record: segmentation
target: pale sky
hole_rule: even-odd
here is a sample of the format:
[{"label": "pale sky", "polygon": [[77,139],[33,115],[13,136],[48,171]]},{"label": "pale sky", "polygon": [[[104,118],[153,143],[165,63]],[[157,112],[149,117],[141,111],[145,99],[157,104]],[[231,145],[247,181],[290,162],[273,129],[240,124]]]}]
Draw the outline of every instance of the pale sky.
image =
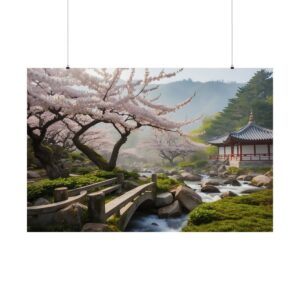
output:
[{"label": "pale sky", "polygon": [[[212,81],[221,81],[230,82],[235,81],[240,83],[244,83],[248,81],[252,77],[256,71],[260,70],[260,68],[238,68],[234,69],[224,68],[186,68],[181,72],[177,74],[177,76],[167,79],[161,81],[160,83],[165,83],[175,81],[179,81],[185,79],[191,79],[194,81],[199,81],[203,82]],[[137,68],[135,77],[136,79],[143,78],[144,70],[143,68]],[[149,70],[151,74],[155,74],[155,75],[159,73],[161,69],[159,68],[150,68]],[[165,68],[165,72],[172,72],[177,69]],[[126,79],[127,75],[125,72],[122,79]],[[273,69],[266,69],[271,71]]]}]

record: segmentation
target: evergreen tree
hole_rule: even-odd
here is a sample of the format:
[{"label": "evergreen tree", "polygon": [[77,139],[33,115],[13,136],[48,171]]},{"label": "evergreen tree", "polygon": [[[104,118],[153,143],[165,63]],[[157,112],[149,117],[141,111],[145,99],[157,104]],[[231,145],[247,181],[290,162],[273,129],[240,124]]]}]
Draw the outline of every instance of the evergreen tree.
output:
[{"label": "evergreen tree", "polygon": [[250,111],[253,111],[254,117],[256,124],[272,129],[273,127],[273,82],[272,73],[265,70],[259,70],[254,75],[244,87],[239,88],[235,98],[230,99],[228,104],[221,113],[216,115],[210,122],[210,126],[206,126],[202,136],[204,140],[208,140],[214,137],[222,135],[234,130],[236,130],[246,125],[248,121]]}]

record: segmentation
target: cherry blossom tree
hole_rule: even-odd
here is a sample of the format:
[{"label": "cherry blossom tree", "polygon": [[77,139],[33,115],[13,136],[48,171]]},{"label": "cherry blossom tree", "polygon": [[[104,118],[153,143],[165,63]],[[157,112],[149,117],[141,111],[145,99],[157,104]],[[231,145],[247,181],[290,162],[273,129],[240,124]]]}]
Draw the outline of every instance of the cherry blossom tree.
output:
[{"label": "cherry blossom tree", "polygon": [[159,155],[162,159],[166,160],[172,165],[174,165],[174,160],[179,157],[184,158],[188,155],[200,150],[203,149],[203,145],[195,143],[189,140],[187,136],[180,134],[172,132],[160,131],[155,131],[154,136],[149,140],[145,142],[145,147],[153,150],[157,151]]},{"label": "cherry blossom tree", "polygon": [[27,133],[31,141],[35,157],[39,160],[41,164],[45,169],[49,178],[55,178],[62,177],[67,175],[61,164],[55,160],[52,149],[46,145],[46,136],[49,128],[55,129],[55,124],[65,119],[72,110],[72,105],[69,101],[69,99],[79,97],[82,93],[71,88],[75,83],[73,79],[69,78],[67,73],[62,69],[28,69],[27,76]]},{"label": "cherry blossom tree", "polygon": [[[91,70],[79,69],[71,69],[70,73],[79,81],[81,86],[85,86],[90,93],[89,97],[76,100],[76,113],[64,120],[68,129],[74,133],[73,141],[75,146],[100,168],[106,170],[113,170],[116,166],[117,161],[120,149],[126,142],[128,137],[133,131],[143,127],[150,127],[166,131],[179,132],[182,126],[189,124],[195,120],[190,120],[183,122],[178,122],[170,120],[167,116],[170,113],[182,108],[192,100],[193,96],[172,107],[155,103],[160,97],[152,97],[151,92],[158,89],[158,85],[153,85],[163,79],[175,76],[179,71],[171,73],[165,73],[163,69],[157,76],[150,76],[149,70],[145,69],[144,79],[134,79],[135,73],[134,69],[130,70],[128,77],[126,81],[122,80],[121,76],[125,69],[115,69],[112,73],[106,69],[95,69]],[[109,159],[105,159],[102,154],[93,147],[87,144],[83,144],[80,138],[85,132],[99,123],[108,123],[116,130],[119,135],[119,139],[114,143]]]},{"label": "cherry blossom tree", "polygon": [[[172,107],[156,103],[160,96],[153,97],[151,93],[159,88],[156,83],[163,79],[176,76],[177,72],[167,73],[163,70],[157,75],[151,76],[147,68],[143,79],[135,79],[135,69],[117,69],[110,71],[106,69],[72,69],[68,70],[58,69],[28,69],[28,90],[27,131],[32,143],[35,155],[41,162],[50,178],[56,178],[64,175],[58,164],[54,160],[52,151],[46,146],[46,142],[56,142],[69,147],[74,146],[83,153],[100,168],[106,170],[113,170],[116,166],[120,149],[126,142],[128,137],[133,131],[143,127],[150,127],[165,131],[179,132],[182,126],[189,124],[196,120],[188,120],[184,122],[177,122],[168,118],[168,114],[182,108],[192,100],[193,96]],[[93,128],[103,123],[109,124],[120,136],[113,145],[109,157],[104,157],[103,152],[107,143],[107,139],[85,141],[87,135]],[[121,77],[124,72],[128,72],[127,80]],[[63,143],[64,138],[69,144]]]}]

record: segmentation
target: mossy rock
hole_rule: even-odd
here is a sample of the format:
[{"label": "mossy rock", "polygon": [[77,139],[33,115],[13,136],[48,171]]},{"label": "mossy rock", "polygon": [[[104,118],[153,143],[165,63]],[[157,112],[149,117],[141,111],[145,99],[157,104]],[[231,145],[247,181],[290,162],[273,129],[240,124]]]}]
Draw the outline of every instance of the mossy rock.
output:
[{"label": "mossy rock", "polygon": [[205,203],[197,207],[189,214],[188,223],[183,229],[183,231],[197,231],[201,232],[210,231],[218,232],[225,231],[250,232],[261,232],[273,231],[273,195],[272,190],[265,190],[253,194],[234,197],[227,197],[221,200],[211,203]]}]

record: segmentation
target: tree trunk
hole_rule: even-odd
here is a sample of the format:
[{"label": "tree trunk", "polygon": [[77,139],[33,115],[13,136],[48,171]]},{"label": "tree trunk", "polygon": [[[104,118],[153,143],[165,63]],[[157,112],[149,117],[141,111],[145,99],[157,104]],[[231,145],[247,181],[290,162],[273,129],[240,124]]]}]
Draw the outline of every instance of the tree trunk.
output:
[{"label": "tree trunk", "polygon": [[104,157],[103,157],[95,151],[84,144],[80,142],[79,137],[75,136],[73,139],[74,145],[91,160],[98,168],[108,171],[110,171],[109,165],[108,164]]},{"label": "tree trunk", "polygon": [[171,166],[174,166],[175,165],[174,160],[174,158],[169,158],[171,157],[167,158],[168,159]]},{"label": "tree trunk", "polygon": [[109,162],[108,167],[110,171],[114,169],[116,166],[117,161],[120,149],[122,145],[126,143],[127,139],[127,138],[129,134],[125,134],[121,136],[121,137],[114,146],[113,149]]},{"label": "tree trunk", "polygon": [[32,140],[33,149],[35,157],[39,160],[41,164],[46,171],[47,175],[50,179],[53,179],[61,177],[65,177],[68,175],[66,171],[67,170],[64,170],[63,166],[58,163],[60,162],[56,162],[54,158],[53,151],[48,147],[42,144],[38,141],[36,141]]},{"label": "tree trunk", "polygon": [[100,169],[107,171],[111,171],[115,169],[120,149],[122,145],[126,143],[129,133],[121,136],[121,137],[114,146],[112,152],[111,156],[108,162],[105,159],[105,158],[95,151],[86,145],[80,142],[79,138],[80,137],[75,135],[73,139],[74,145],[83,153]]}]

